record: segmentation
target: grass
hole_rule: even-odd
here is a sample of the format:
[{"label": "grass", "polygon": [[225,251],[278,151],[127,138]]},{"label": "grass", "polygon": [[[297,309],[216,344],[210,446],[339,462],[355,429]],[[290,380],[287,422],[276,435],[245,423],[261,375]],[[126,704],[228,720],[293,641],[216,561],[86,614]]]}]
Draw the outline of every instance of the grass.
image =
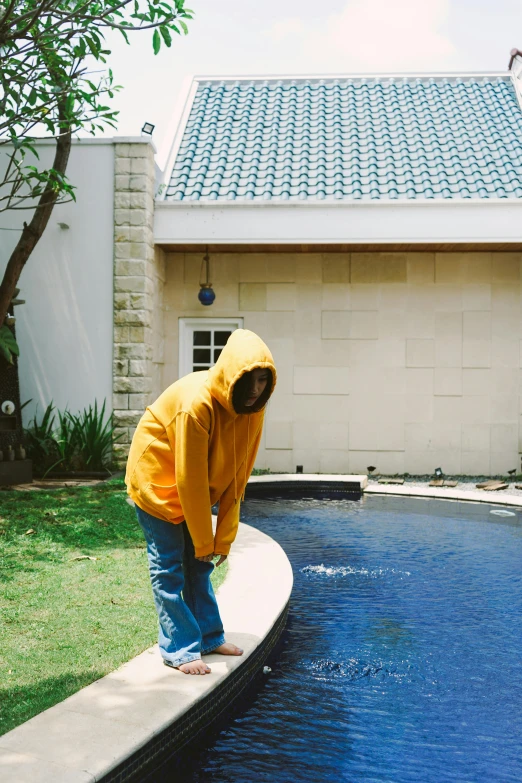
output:
[{"label": "grass", "polygon": [[[121,478],[97,486],[26,492],[0,491],[0,735],[6,732],[113,670],[154,643],[157,635],[157,623],[149,580],[144,540],[133,510],[125,501],[126,494]],[[216,589],[226,576],[226,563],[215,572],[213,582]]]}]

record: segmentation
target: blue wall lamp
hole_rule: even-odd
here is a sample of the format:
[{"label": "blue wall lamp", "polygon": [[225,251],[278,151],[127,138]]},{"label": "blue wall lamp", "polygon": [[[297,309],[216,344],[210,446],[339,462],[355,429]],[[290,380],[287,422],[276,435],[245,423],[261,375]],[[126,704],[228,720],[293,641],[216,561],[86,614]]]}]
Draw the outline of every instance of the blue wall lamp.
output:
[{"label": "blue wall lamp", "polygon": [[[209,306],[213,304],[216,296],[210,280],[210,260],[207,245],[205,255],[203,258],[200,275],[200,290],[198,296],[200,303],[205,306]],[[201,281],[204,277],[204,282]]]}]

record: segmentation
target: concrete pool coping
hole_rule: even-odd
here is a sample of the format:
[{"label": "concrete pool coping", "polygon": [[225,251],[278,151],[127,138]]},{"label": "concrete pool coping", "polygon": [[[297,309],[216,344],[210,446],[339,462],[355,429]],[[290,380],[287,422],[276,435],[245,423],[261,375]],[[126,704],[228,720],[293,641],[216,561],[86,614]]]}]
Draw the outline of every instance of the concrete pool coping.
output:
[{"label": "concrete pool coping", "polygon": [[162,665],[157,645],[147,650],[108,675],[0,737],[0,780],[4,783],[67,783],[121,782],[134,779],[170,754],[186,744],[187,739],[217,717],[259,671],[283,629],[293,581],[291,566],[282,548],[270,537],[248,525],[240,524],[237,538],[229,558],[229,573],[217,593],[227,639],[245,649],[242,657],[212,655],[204,656],[213,672],[203,677],[192,677]]}]

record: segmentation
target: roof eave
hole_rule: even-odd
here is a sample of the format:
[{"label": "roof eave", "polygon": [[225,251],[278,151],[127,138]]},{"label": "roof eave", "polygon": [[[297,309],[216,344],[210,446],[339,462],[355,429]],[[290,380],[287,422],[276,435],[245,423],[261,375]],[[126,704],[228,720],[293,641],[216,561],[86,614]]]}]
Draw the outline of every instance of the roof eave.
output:
[{"label": "roof eave", "polygon": [[[157,244],[262,244],[329,243],[380,244],[401,243],[522,243],[522,199],[463,200],[448,201],[374,202],[265,203],[209,202],[160,202],[156,204],[154,231],[154,239]],[[416,212],[412,220],[412,208]]]}]

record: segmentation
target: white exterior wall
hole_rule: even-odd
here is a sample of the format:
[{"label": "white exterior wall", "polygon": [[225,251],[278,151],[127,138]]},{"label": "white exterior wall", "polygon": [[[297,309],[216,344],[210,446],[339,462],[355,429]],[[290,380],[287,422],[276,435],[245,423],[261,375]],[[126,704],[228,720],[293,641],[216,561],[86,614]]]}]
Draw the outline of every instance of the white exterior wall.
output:
[{"label": "white exterior wall", "polygon": [[307,472],[336,473],[365,473],[368,465],[375,465],[381,473],[431,474],[439,465],[446,474],[495,475],[520,467],[519,440],[522,317],[520,253],[251,253],[216,253],[210,258],[216,301],[210,308],[197,303],[202,254],[167,254],[164,296],[165,318],[164,388],[178,378],[178,317],[243,317],[245,327],[258,333],[272,350],[278,371],[278,385],[268,408],[265,431],[256,467],[293,472],[298,464]]},{"label": "white exterior wall", "polygon": [[[106,400],[109,412],[112,404],[113,305],[114,177],[114,146],[112,140],[86,140],[74,141],[67,172],[69,179],[76,187],[76,201],[55,207],[45,232],[27,263],[18,285],[27,304],[15,308],[17,337],[20,348],[20,381],[22,402],[32,398],[32,403],[24,409],[24,422],[32,417],[37,403],[40,413],[52,399],[59,409],[68,408],[74,412],[95,402]],[[18,231],[0,230],[0,272],[4,271],[9,255],[19,236]],[[12,229],[21,225],[31,213],[18,211],[0,214],[0,227]],[[39,144],[42,162],[51,160],[55,148],[47,143]],[[59,223],[68,224],[68,229],[59,228]]]}]

